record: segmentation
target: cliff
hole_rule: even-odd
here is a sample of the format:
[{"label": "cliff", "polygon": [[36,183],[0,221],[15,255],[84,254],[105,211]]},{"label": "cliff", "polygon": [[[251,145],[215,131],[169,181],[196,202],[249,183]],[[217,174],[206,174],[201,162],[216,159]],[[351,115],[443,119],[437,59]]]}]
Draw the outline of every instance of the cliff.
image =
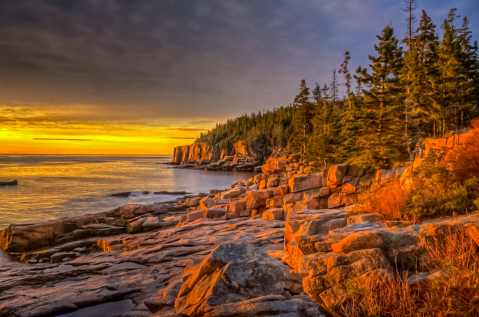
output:
[{"label": "cliff", "polygon": [[218,144],[213,145],[209,145],[205,143],[195,143],[174,148],[173,159],[170,164],[177,165],[182,168],[190,168],[210,170],[224,170],[247,171],[253,171],[255,167],[260,166],[262,162],[262,158],[246,145],[245,141],[237,141],[232,147],[222,146]]}]

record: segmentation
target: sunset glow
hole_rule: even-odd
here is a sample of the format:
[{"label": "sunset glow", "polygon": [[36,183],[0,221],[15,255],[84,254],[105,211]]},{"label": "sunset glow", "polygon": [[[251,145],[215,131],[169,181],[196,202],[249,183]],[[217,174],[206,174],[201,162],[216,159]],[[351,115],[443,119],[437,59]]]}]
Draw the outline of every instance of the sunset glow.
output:
[{"label": "sunset glow", "polygon": [[171,149],[175,146],[191,143],[197,138],[200,133],[210,128],[212,124],[206,124],[199,126],[188,125],[188,119],[168,120],[168,123],[157,120],[146,121],[142,120],[91,120],[85,116],[92,107],[68,107],[60,112],[58,108],[48,107],[15,107],[3,105],[0,108],[0,119],[2,123],[0,127],[0,154],[150,154],[154,155],[171,154]]}]

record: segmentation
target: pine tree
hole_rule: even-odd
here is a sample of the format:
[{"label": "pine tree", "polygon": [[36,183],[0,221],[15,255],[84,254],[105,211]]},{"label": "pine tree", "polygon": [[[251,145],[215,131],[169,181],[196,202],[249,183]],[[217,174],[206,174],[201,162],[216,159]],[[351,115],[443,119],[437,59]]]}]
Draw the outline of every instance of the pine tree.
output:
[{"label": "pine tree", "polygon": [[357,85],[356,88],[356,95],[358,96],[360,96],[364,93],[362,92],[364,81],[365,76],[366,78],[367,72],[367,68],[363,68],[360,66],[355,70],[356,75],[354,75]]},{"label": "pine tree", "polygon": [[315,85],[315,88],[313,90],[313,100],[314,100],[316,104],[321,100],[322,96],[322,91],[318,83],[316,81]]},{"label": "pine tree", "polygon": [[449,11],[448,17],[444,22],[442,26],[443,32],[443,39],[439,47],[437,66],[440,72],[439,93],[439,101],[441,105],[441,117],[439,122],[434,126],[436,127],[434,135],[446,133],[449,127],[450,116],[451,112],[457,112],[458,104],[457,104],[460,97],[460,63],[458,59],[459,55],[460,47],[458,40],[458,31],[454,24],[455,20],[460,17],[456,13],[457,9],[454,8]]},{"label": "pine tree", "polygon": [[438,45],[438,40],[435,34],[435,25],[423,9],[419,25],[416,32],[417,35],[412,40],[408,53],[405,57],[402,73],[402,84],[407,87],[405,104],[406,108],[406,112],[411,130],[409,137],[413,140],[413,144],[417,143],[418,138],[428,136],[433,132],[434,122],[441,119],[441,107],[438,101],[438,93],[437,89],[439,77],[439,73],[436,66]]},{"label": "pine tree", "polygon": [[311,121],[314,115],[314,105],[309,100],[310,93],[308,88],[304,79],[300,83],[300,93],[294,98],[293,109],[294,109],[292,125],[293,132],[290,138],[290,147],[289,149],[291,153],[299,153],[299,158],[301,162],[304,162],[307,142],[312,130],[312,125]]},{"label": "pine tree", "polygon": [[348,103],[349,111],[352,112],[351,98],[350,89],[350,84],[351,76],[348,69],[348,65],[350,58],[350,54],[349,50],[346,50],[344,54],[345,58],[343,62],[339,71],[339,73],[340,73],[344,74],[346,82],[345,82],[347,98]]},{"label": "pine tree", "polygon": [[[472,119],[478,115],[477,105],[479,94],[479,73],[478,50],[477,42],[471,43],[472,38],[467,17],[464,17],[462,26],[458,33],[458,42],[459,50],[457,58],[460,64],[459,73],[459,98],[457,110],[454,120],[456,129],[458,127],[462,128],[466,122],[468,125]],[[464,114],[465,116],[465,122],[464,122]]]},{"label": "pine tree", "polygon": [[337,73],[336,69],[333,69],[333,72],[332,81],[329,87],[330,92],[331,100],[333,104],[333,108],[334,116],[337,117],[341,116],[341,110],[337,103],[339,96],[338,88]]},{"label": "pine tree", "polygon": [[393,29],[388,26],[383,30],[382,35],[377,36],[379,44],[374,46],[379,56],[369,56],[372,74],[366,74],[364,79],[372,88],[368,91],[364,91],[367,110],[363,109],[364,114],[361,124],[361,134],[359,139],[361,154],[354,160],[362,166],[371,165],[381,168],[390,167],[391,163],[404,157],[405,149],[402,136],[404,111],[401,98],[402,90],[399,82],[403,59],[402,54],[402,48],[398,47],[398,41],[394,36]]}]

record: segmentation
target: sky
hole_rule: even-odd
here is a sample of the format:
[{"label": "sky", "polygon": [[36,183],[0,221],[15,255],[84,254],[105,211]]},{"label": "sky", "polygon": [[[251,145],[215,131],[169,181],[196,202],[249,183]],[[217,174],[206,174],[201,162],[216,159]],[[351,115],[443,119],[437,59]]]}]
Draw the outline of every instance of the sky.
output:
[{"label": "sky", "polygon": [[[172,154],[174,146],[192,143],[199,134],[232,117],[289,105],[298,91],[300,81],[304,78],[309,86],[331,82],[332,70],[342,64],[345,49],[351,52],[350,71],[368,64],[368,54],[373,54],[377,36],[386,25],[392,26],[398,38],[405,38],[404,0],[142,0],[0,0],[0,154]],[[475,0],[418,0],[416,14],[419,18],[424,8],[441,33],[440,25],[453,5],[459,15],[468,17],[474,40],[479,39],[479,2]]]}]

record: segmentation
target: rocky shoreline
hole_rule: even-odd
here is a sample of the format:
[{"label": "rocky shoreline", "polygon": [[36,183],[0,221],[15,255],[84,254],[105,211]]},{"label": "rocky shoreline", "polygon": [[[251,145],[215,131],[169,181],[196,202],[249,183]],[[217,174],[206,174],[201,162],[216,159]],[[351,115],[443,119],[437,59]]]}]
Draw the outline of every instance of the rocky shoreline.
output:
[{"label": "rocky shoreline", "polygon": [[386,280],[405,275],[409,284],[435,282],[443,273],[429,269],[430,257],[426,246],[442,240],[449,231],[462,232],[479,244],[479,215],[473,214],[417,224],[384,221],[381,214],[354,215],[350,212],[359,197],[374,183],[380,186],[396,180],[407,187],[409,175],[422,158],[420,154],[413,164],[388,170],[362,169],[353,165],[339,164],[316,173],[293,164],[287,164],[285,158],[270,158],[254,178],[233,184],[231,189],[211,190],[209,194],[190,195],[171,201],[148,205],[127,205],[105,212],[33,224],[12,225],[0,233],[0,247],[15,261],[2,264],[0,268],[0,316],[56,316],[107,303],[129,303],[117,316],[264,316],[300,317],[341,316],[341,308],[347,299],[349,285],[356,283],[366,285],[372,280]]}]

